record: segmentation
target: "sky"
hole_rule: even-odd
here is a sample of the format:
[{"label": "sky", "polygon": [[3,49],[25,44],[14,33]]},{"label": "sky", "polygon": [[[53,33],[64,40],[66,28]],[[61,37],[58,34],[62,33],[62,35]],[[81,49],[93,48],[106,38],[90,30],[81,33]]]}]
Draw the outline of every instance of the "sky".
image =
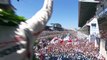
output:
[{"label": "sky", "polygon": [[[63,26],[62,27],[69,29],[73,28],[77,28],[78,26],[78,0],[53,0],[54,4],[53,5],[53,12],[51,18],[48,22],[47,25],[51,25],[51,23],[59,23]],[[16,1],[18,0],[12,0],[12,5],[14,5],[14,7],[18,10],[15,10],[17,15],[23,16],[28,19],[31,18],[35,13],[36,15],[36,11],[37,13],[42,7],[44,0],[19,0],[19,2]]]}]

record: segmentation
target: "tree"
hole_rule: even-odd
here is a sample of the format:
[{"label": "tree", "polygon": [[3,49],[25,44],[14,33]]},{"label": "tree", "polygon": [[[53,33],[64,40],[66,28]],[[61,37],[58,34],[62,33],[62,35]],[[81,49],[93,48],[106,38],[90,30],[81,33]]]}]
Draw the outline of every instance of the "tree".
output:
[{"label": "tree", "polygon": [[1,10],[0,13],[0,22],[1,20],[0,25],[4,25],[8,26],[6,25],[10,26],[14,26],[18,25],[21,21],[25,21],[27,19],[22,16],[20,16],[16,15],[14,11],[10,10]]},{"label": "tree", "polygon": [[[15,11],[13,10],[17,9],[11,4],[11,0],[8,0],[4,1],[0,1],[2,4],[0,4],[0,25],[10,26],[14,26],[18,25],[21,21],[25,21],[26,20],[25,17],[16,15]],[[4,4],[5,1],[7,4]],[[17,0],[18,2],[20,1],[18,0]]]}]

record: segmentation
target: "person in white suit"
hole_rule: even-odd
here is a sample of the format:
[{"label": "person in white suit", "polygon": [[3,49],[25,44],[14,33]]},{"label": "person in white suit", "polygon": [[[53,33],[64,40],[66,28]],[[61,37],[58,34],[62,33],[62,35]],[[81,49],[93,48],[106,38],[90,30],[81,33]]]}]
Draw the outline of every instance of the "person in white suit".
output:
[{"label": "person in white suit", "polygon": [[34,38],[36,38],[39,33],[42,32],[46,24],[50,18],[52,13],[52,7],[53,9],[52,5],[53,7],[53,1],[51,0],[44,0],[44,4],[42,8],[31,18],[25,21],[26,22],[22,22],[17,26],[11,26],[13,27],[7,26],[0,26],[0,60],[32,60],[32,52],[33,54],[32,50]]}]

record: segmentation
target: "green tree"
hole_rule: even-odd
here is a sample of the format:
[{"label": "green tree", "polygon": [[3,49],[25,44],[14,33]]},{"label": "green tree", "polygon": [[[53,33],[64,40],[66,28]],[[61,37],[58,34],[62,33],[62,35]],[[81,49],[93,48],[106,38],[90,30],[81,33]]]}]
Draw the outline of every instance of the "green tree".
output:
[{"label": "green tree", "polygon": [[16,15],[14,11],[10,10],[3,10],[1,11],[0,12],[0,25],[15,26],[18,25],[21,21],[25,21],[27,19],[22,16],[20,16]]}]

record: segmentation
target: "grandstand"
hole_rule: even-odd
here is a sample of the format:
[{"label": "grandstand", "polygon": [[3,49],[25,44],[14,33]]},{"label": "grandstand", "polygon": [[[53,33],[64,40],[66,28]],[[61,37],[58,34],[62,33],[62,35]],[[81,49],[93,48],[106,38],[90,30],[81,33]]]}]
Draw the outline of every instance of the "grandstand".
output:
[{"label": "grandstand", "polygon": [[[90,35],[91,36],[93,32],[94,35],[94,32],[98,34],[101,39],[100,42],[100,53],[104,56],[105,56],[107,60],[107,52],[106,54],[107,50],[106,52],[107,47],[105,46],[107,46],[106,42],[107,40],[105,40],[105,38],[103,36],[107,34],[105,33],[102,32],[104,32],[107,32],[107,19],[106,21],[107,17],[106,19],[107,13],[106,14],[107,9],[106,6],[107,8],[107,3],[106,5],[107,1],[105,0],[79,0],[79,22],[78,26],[81,27],[80,31],[88,35],[89,35],[89,36],[91,39]],[[101,34],[101,31],[102,33],[104,34]],[[102,36],[103,38],[101,38]]]}]

